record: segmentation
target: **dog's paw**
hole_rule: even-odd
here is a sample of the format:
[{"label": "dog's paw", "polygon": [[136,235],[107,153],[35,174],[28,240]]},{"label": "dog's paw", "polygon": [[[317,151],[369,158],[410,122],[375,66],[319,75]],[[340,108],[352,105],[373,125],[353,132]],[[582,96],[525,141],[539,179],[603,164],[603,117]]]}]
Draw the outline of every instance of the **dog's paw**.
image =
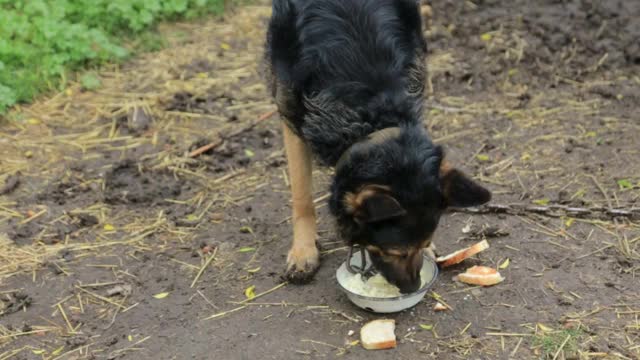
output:
[{"label": "dog's paw", "polygon": [[304,284],[309,282],[312,280],[320,265],[320,256],[319,249],[315,246],[309,247],[292,248],[289,252],[287,260],[287,268],[283,277],[285,280],[295,284]]}]

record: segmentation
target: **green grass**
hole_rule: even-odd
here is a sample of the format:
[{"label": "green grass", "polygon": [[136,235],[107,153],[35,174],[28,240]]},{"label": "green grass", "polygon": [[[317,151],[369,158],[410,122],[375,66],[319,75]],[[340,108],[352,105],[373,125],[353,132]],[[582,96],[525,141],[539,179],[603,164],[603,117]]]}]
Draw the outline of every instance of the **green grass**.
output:
[{"label": "green grass", "polygon": [[584,331],[579,328],[575,328],[571,329],[567,329],[556,331],[541,333],[534,338],[534,346],[540,348],[543,354],[542,359],[548,359],[553,358],[560,348],[566,353],[575,353],[578,349],[578,343],[580,338],[584,335]]},{"label": "green grass", "polygon": [[[154,26],[161,21],[193,18],[208,14],[220,14],[224,8],[224,0],[0,0],[0,114],[16,103],[31,101],[35,96],[44,92],[61,89],[69,77],[76,71],[105,63],[122,61],[137,51],[153,51],[164,47],[164,40],[154,31]],[[79,79],[85,88],[93,88],[100,85],[94,74]]]}]

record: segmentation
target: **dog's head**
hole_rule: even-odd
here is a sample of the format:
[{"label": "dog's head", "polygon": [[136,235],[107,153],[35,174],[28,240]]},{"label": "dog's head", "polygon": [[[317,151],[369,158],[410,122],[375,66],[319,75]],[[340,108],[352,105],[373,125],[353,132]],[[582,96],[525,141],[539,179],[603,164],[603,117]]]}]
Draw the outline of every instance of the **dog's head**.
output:
[{"label": "dog's head", "polygon": [[353,148],[337,168],[332,189],[331,209],[336,217],[341,236],[351,244],[357,244],[367,249],[374,266],[388,281],[396,285],[402,293],[409,293],[418,289],[421,283],[420,274],[423,258],[422,249],[429,246],[441,216],[448,207],[466,207],[479,205],[488,202],[491,197],[490,192],[444,160],[442,149],[432,144],[424,132],[412,129],[385,135],[383,139],[372,139]]}]

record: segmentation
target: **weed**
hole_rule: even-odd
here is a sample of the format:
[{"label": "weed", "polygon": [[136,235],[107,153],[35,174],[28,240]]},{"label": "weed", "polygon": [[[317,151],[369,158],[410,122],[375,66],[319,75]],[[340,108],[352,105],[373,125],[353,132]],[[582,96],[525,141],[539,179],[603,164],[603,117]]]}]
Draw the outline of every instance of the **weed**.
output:
[{"label": "weed", "polygon": [[83,89],[90,90],[94,90],[98,89],[101,85],[101,81],[100,80],[95,73],[91,72],[87,72],[80,77],[80,82],[83,88]]},{"label": "weed", "polygon": [[579,340],[584,333],[584,331],[578,327],[578,328],[565,329],[556,331],[542,332],[534,337],[533,345],[541,350],[542,354],[542,359],[550,359],[554,357],[556,353],[560,350],[566,353],[577,353]]},{"label": "weed", "polygon": [[[0,0],[0,114],[15,103],[30,101],[38,94],[46,91],[60,89],[71,72],[108,62],[121,61],[137,50],[157,50],[164,46],[163,40],[153,32],[154,26],[161,21],[222,13],[225,0]],[[80,83],[86,86],[84,76]]]}]

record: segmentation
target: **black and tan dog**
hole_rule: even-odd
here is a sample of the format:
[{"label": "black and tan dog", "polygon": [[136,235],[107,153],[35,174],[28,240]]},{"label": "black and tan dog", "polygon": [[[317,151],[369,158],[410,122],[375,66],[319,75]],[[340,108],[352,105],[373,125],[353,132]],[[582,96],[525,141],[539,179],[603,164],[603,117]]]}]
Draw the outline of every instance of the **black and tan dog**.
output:
[{"label": "black and tan dog", "polygon": [[312,196],[312,157],[322,165],[336,167],[331,189],[330,210],[337,222],[339,234],[350,245],[357,244],[368,249],[375,268],[405,294],[419,288],[423,248],[428,247],[441,216],[448,207],[474,206],[490,201],[491,193],[445,162],[442,147],[433,144],[423,126],[423,109],[426,47],[417,0],[273,0],[273,10],[267,36],[266,59],[271,77],[269,82],[280,113],[284,120],[284,140],[289,168],[293,205],[293,243],[288,255],[286,276],[293,282],[304,282],[311,279],[319,265],[319,252],[316,246],[316,218]]}]

